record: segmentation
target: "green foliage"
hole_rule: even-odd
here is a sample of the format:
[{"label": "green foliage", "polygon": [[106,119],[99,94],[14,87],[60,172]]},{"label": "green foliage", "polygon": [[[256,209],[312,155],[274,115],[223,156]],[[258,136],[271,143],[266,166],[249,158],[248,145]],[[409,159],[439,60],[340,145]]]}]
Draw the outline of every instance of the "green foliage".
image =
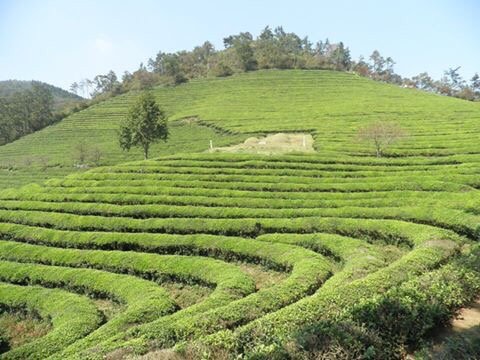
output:
[{"label": "green foliage", "polygon": [[151,144],[160,140],[167,141],[169,135],[166,116],[164,112],[158,107],[152,94],[147,91],[139,96],[138,100],[134,103],[130,109],[126,120],[121,124],[119,137],[120,147],[124,150],[128,150],[132,147],[139,146],[143,148],[145,160],[148,158],[149,149]]},{"label": "green foliage", "polygon": [[92,80],[87,79],[72,85],[72,91],[76,92],[83,87],[83,91],[93,86],[95,90],[90,94],[98,99],[103,99],[121,94],[133,89],[142,90],[158,85],[177,85],[195,79],[211,76],[225,77],[232,74],[262,69],[327,69],[341,71],[353,70],[356,74],[379,81],[411,87],[472,101],[479,100],[480,96],[478,77],[476,73],[468,84],[458,75],[458,68],[445,71],[445,76],[436,82],[425,72],[411,78],[404,78],[394,72],[395,61],[390,57],[383,57],[378,50],[373,50],[367,63],[361,55],[357,62],[351,59],[349,48],[343,42],[332,43],[327,39],[313,44],[308,37],[301,38],[296,33],[288,33],[280,25],[273,30],[268,26],[255,39],[249,31],[224,37],[225,50],[218,50],[208,41],[190,51],[183,50],[175,53],[166,53],[159,51],[155,57],[148,60],[148,68],[141,63],[139,69],[133,73],[125,73],[120,84],[112,70],[107,75],[98,75]]},{"label": "green foliage", "polygon": [[[214,147],[228,145],[245,140],[251,133],[292,132],[302,131],[312,133],[315,141],[314,146],[325,161],[340,158],[345,162],[360,155],[371,155],[371,144],[355,141],[358,129],[380,118],[387,122],[393,122],[409,133],[409,137],[389,147],[384,155],[388,162],[394,158],[431,157],[433,162],[450,161],[458,164],[472,161],[459,154],[474,154],[476,150],[475,119],[480,109],[474,104],[449,98],[430,95],[366,80],[351,74],[326,71],[261,71],[224,78],[198,80],[176,87],[155,88],[151,91],[169,117],[169,142],[152,144],[150,152],[154,156],[207,151],[211,139]],[[140,158],[142,152],[133,147],[128,153],[119,149],[117,133],[121,120],[127,116],[128,110],[139,96],[133,92],[95,104],[85,110],[75,113],[59,123],[23,138],[5,147],[0,147],[0,166],[17,170],[0,175],[0,186],[15,185],[15,174],[21,175],[26,163],[30,158],[33,167],[44,167],[43,162],[48,163],[44,172],[37,172],[37,182],[51,172],[52,176],[71,171],[73,146],[83,140],[91,149],[97,145],[104,153],[102,164],[112,164]],[[29,182],[18,176],[20,185]],[[31,171],[31,181],[35,181],[35,172]],[[370,164],[375,164],[370,157],[365,157]],[[301,171],[307,171],[310,161]],[[457,121],[462,121],[462,127],[458,127]]]},{"label": "green foliage", "polygon": [[55,121],[53,114],[53,97],[49,89],[45,86],[34,81],[30,90],[15,93],[5,98],[0,98],[0,145],[10,142],[24,135],[41,129]]},{"label": "green foliage", "polygon": [[[87,149],[99,145],[106,153],[105,166],[63,177],[69,168],[58,168],[57,178],[38,185],[0,191],[0,280],[10,284],[0,295],[5,307],[16,305],[9,297],[16,293],[18,306],[36,311],[45,319],[55,318],[43,309],[29,290],[41,289],[47,305],[68,309],[43,291],[65,292],[92,311],[68,313],[74,327],[83,319],[90,326],[55,342],[48,352],[52,359],[99,359],[141,355],[153,350],[152,356],[174,356],[173,350],[192,358],[358,358],[375,359],[400,358],[411,348],[419,347],[430,332],[447,321],[480,292],[478,249],[480,209],[476,120],[480,111],[475,104],[381,84],[340,72],[266,71],[215,79],[192,81],[181,86],[156,88],[151,93],[170,116],[171,142],[152,145],[158,159],[116,164],[139,155],[121,153],[112,135],[138,96],[130,93],[97,104],[56,125],[0,149],[0,159],[20,159],[34,149],[51,153],[51,163],[62,164],[66,155],[70,164],[74,144],[84,139]],[[217,144],[243,140],[253,132],[310,131],[315,137],[317,154],[258,155],[205,152],[211,139]],[[382,158],[373,157],[370,146],[353,141],[359,128],[380,116],[407,129],[411,137],[389,147]],[[181,308],[167,290],[184,285],[206,288],[205,295]],[[26,183],[40,177],[14,164],[4,166],[5,178],[11,173]],[[281,273],[270,286],[261,286],[252,267]],[[118,311],[106,318],[101,311],[104,298],[117,305]],[[212,60],[208,44],[195,51],[203,65]],[[279,29],[271,35],[293,46],[298,40]],[[42,344],[28,346],[32,356],[47,358]],[[25,169],[35,166],[36,159],[26,159]],[[45,339],[60,328],[52,319],[53,327]],[[160,73],[165,57],[159,58]],[[229,68],[239,65],[226,61]],[[312,46],[302,39],[302,46]],[[327,51],[323,43],[318,50]]]},{"label": "green foliage", "polygon": [[[457,256],[461,246],[478,237],[478,215],[465,209],[474,209],[480,199],[465,184],[475,182],[473,162],[457,175],[443,173],[467,158],[429,158],[417,157],[392,159],[360,157],[331,158],[307,155],[258,156],[227,154],[192,154],[175,156],[96,169],[60,180],[50,180],[45,185],[1,192],[0,217],[0,265],[3,281],[32,285],[52,286],[97,298],[106,298],[127,304],[125,309],[92,334],[61,350],[54,358],[98,358],[119,349],[142,353],[152,348],[168,348],[186,343],[184,351],[214,356],[227,353],[256,358],[331,356],[341,354],[375,359],[399,356],[407,346],[414,346],[434,327],[446,321],[478,292],[478,263],[476,250]],[[208,286],[214,290],[198,303],[177,311],[171,300],[153,282],[170,281]],[[256,291],[252,278],[237,267],[238,262],[253,263],[287,273],[276,285]]]},{"label": "green foliage", "polygon": [[5,81],[0,81],[0,97],[7,97],[16,93],[22,92],[28,90],[32,90],[34,85],[40,85],[45,88],[49,90],[53,97],[55,108],[57,110],[61,109],[65,104],[70,103],[77,103],[83,99],[80,96],[55,86],[37,81],[3,80]]},{"label": "green foliage", "polygon": [[252,35],[249,33],[240,33],[239,35],[231,36],[224,39],[224,44],[227,49],[233,49],[238,59],[239,65],[243,71],[247,71],[256,70],[257,62],[254,56],[254,51],[252,47],[253,39]]},{"label": "green foliage", "polygon": [[50,318],[54,329],[45,336],[2,354],[2,359],[43,359],[82,338],[99,326],[103,319],[91,301],[86,298],[57,289],[49,289],[33,286],[26,287],[4,283],[0,283],[0,308],[25,309],[29,311],[36,312],[43,318]]},{"label": "green foliage", "polygon": [[296,347],[289,349],[290,356],[296,356],[308,359],[329,358],[334,359],[341,358],[356,359],[354,358],[369,359],[376,359],[389,358],[392,354],[385,350],[385,342],[382,337],[354,322],[347,320],[336,321],[328,320],[323,320],[313,325],[307,327],[297,334]]}]

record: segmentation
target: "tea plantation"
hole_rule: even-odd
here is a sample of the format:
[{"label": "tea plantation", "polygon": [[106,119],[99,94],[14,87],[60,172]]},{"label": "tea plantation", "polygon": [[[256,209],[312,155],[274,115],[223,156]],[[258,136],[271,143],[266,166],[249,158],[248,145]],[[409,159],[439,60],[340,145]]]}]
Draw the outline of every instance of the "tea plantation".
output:
[{"label": "tea plantation", "polygon": [[[6,347],[0,359],[116,359],[140,357],[166,359],[336,359],[392,359],[404,357],[480,294],[480,104],[369,81],[352,74],[326,71],[263,71],[219,79],[198,80],[176,87],[155,89],[157,100],[168,111],[172,124],[172,140],[153,149],[154,159],[137,162],[140,152],[120,153],[114,132],[136,94],[122,95],[78,113],[59,123],[0,148],[0,161],[14,163],[0,189],[0,311],[30,313],[50,324],[48,333],[22,345]],[[316,154],[261,155],[206,152],[210,138],[216,146],[237,143],[251,135],[280,132],[310,132],[315,138]],[[389,149],[386,157],[376,158],[370,145],[356,141],[356,131],[363,125],[378,119],[394,121],[407,130],[409,137]],[[104,148],[106,165],[79,172],[71,167],[71,144],[81,139]],[[26,156],[47,155],[50,163],[35,173],[21,163]]]}]

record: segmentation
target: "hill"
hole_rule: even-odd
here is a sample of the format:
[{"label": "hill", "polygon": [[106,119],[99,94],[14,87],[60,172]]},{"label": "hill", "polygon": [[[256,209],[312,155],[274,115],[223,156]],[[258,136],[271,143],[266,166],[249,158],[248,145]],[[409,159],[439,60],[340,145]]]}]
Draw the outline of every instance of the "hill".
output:
[{"label": "hill", "polygon": [[[380,83],[346,73],[327,71],[265,71],[218,79],[205,79],[174,87],[155,88],[154,93],[171,118],[172,139],[151,149],[155,159],[135,162],[141,152],[122,153],[117,145],[116,128],[137,94],[129,93],[95,105],[49,127],[0,148],[0,158],[4,166],[0,194],[0,309],[8,309],[10,318],[0,318],[0,324],[19,321],[39,330],[22,343],[17,342],[19,334],[5,326],[0,328],[0,358],[5,359],[122,359],[146,354],[146,358],[241,358],[274,359],[359,358],[381,359],[400,358],[423,343],[434,330],[450,321],[459,309],[474,300],[480,294],[480,197],[479,104]],[[208,152],[210,139],[218,147],[239,143],[249,137],[281,132],[312,134],[315,153],[272,155]],[[358,128],[379,118],[396,122],[409,132],[408,138],[388,149],[385,157],[376,158],[370,145],[355,140]],[[75,146],[80,140],[89,150],[99,147],[104,154],[103,165],[86,171],[73,166]],[[33,184],[14,189],[5,189],[49,178],[43,185]]]},{"label": "hill", "polygon": [[[477,138],[480,115],[480,104],[381,83],[347,73],[331,71],[272,70],[241,74],[226,78],[212,78],[197,80],[175,87],[161,87],[154,90],[156,98],[176,125],[170,143],[154,146],[152,154],[157,155],[207,150],[212,137],[216,147],[238,142],[253,134],[280,132],[307,132],[313,135],[315,147],[320,154],[345,155],[369,155],[373,149],[355,140],[357,130],[361,125],[380,119],[395,121],[405,128],[409,135],[407,139],[391,148],[389,156],[440,156],[478,152]],[[75,144],[82,142],[98,147],[104,154],[102,164],[112,164],[140,158],[140,152],[122,153],[118,147],[116,133],[119,122],[136,96],[135,91],[95,105],[73,115],[54,125],[0,148],[0,164],[10,170],[8,179],[12,179],[12,169],[23,168],[25,163],[38,165],[46,163],[50,166],[61,166],[66,173],[73,170]],[[180,121],[184,119],[199,119],[197,121]]]},{"label": "hill", "polygon": [[[38,82],[49,90],[54,98],[54,102],[56,109],[62,108],[65,104],[69,103],[76,102],[83,100],[83,98],[77,95],[60,88],[53,85],[42,82]],[[0,97],[5,97],[17,92],[19,92],[27,90],[31,90],[32,86],[32,81],[12,80],[4,80],[0,82]]]}]

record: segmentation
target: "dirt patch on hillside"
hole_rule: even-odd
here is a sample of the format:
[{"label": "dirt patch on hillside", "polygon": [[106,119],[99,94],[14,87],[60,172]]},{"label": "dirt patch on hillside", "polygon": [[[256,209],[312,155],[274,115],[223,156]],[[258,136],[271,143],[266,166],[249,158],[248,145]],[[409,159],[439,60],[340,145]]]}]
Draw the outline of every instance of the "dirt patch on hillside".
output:
[{"label": "dirt patch on hillside", "polygon": [[452,322],[452,331],[459,332],[471,329],[475,327],[479,327],[477,330],[478,331],[478,335],[480,338],[480,298],[471,307],[462,309],[459,314]]},{"label": "dirt patch on hillside", "polygon": [[[479,348],[480,330],[480,299],[477,299],[474,303],[467,307],[461,309],[456,317],[451,321],[450,326],[440,330],[432,337],[431,345],[419,353],[423,356],[428,355],[428,359],[441,359],[443,360],[456,358],[469,359],[476,359],[480,357],[470,357],[473,350],[476,354]],[[412,360],[417,358],[413,353],[406,358]]]},{"label": "dirt patch on hillside", "polygon": [[214,152],[245,153],[272,154],[278,154],[295,152],[304,153],[311,153],[315,152],[313,147],[314,139],[310,134],[296,133],[278,133],[262,137],[252,137],[247,139],[243,143],[227,147],[214,147],[209,151]]}]

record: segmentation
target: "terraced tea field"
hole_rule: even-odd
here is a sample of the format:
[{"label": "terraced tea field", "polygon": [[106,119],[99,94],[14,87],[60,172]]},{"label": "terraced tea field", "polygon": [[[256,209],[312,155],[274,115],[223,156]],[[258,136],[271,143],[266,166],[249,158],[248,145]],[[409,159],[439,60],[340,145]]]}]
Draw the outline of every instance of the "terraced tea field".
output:
[{"label": "terraced tea field", "polygon": [[[175,346],[185,349],[207,348],[215,359],[221,350],[233,354],[274,356],[313,325],[321,323],[335,334],[335,323],[360,337],[368,337],[379,358],[385,355],[379,346],[395,339],[382,334],[396,329],[405,342],[420,337],[480,291],[479,228],[478,155],[384,159],[345,156],[334,159],[308,155],[260,156],[225,154],[200,154],[164,157],[153,160],[99,168],[62,179],[2,192],[0,206],[0,303],[11,309],[27,308],[52,322],[52,329],[47,335],[3,354],[4,359],[41,358],[99,358],[149,352],[164,356]],[[205,289],[198,302],[180,305],[176,300],[171,284],[183,284]],[[120,309],[108,318],[98,305],[96,299],[106,299]],[[369,336],[357,334],[362,323],[368,325]],[[384,306],[393,297],[399,301],[396,308]],[[406,315],[389,322],[400,311]]]},{"label": "terraced tea field", "polygon": [[[134,162],[140,152],[120,153],[114,133],[136,93],[120,96],[73,115],[62,122],[0,148],[0,161],[7,164],[0,178],[0,311],[37,321],[44,334],[18,346],[0,328],[0,359],[119,359],[147,355],[146,359],[249,358],[262,359],[401,358],[480,293],[480,150],[480,105],[374,82],[350,74],[325,71],[263,71],[221,79],[198,80],[178,87],[156,89],[154,94],[170,115],[172,140],[155,146],[152,160]],[[219,147],[241,142],[250,136],[283,131],[311,133],[317,154],[262,155],[206,152],[210,138]],[[409,137],[388,150],[387,158],[374,158],[370,147],[354,140],[358,127],[378,119],[393,120],[409,132]],[[105,150],[107,166],[81,171],[71,167],[71,144],[82,139]],[[46,156],[49,160],[44,168],[19,165],[31,156]]]},{"label": "terraced tea field", "polygon": [[[199,79],[176,87],[156,88],[154,92],[159,104],[164,108],[172,121],[170,142],[156,144],[152,149],[152,156],[207,151],[211,139],[215,148],[240,143],[248,137],[266,133],[291,132],[305,132],[313,135],[315,148],[323,155],[370,155],[372,150],[368,145],[357,142],[354,137],[362,125],[378,119],[397,122],[408,132],[408,137],[389,150],[390,156],[441,156],[468,153],[478,153],[478,125],[480,121],[480,104],[381,83],[344,72],[287,70],[289,71],[260,71],[223,78]],[[117,132],[119,123],[138,94],[132,92],[95,105],[65,119],[61,122],[0,148],[0,168],[9,169],[0,171],[0,188],[23,185],[30,181],[41,182],[52,170],[52,176],[73,172],[75,146],[83,140],[89,149],[98,148],[103,152],[102,164],[109,165],[142,158],[137,148],[126,154],[118,147]],[[24,168],[31,174],[30,179],[25,179]],[[194,117],[201,122],[183,121]]]}]

